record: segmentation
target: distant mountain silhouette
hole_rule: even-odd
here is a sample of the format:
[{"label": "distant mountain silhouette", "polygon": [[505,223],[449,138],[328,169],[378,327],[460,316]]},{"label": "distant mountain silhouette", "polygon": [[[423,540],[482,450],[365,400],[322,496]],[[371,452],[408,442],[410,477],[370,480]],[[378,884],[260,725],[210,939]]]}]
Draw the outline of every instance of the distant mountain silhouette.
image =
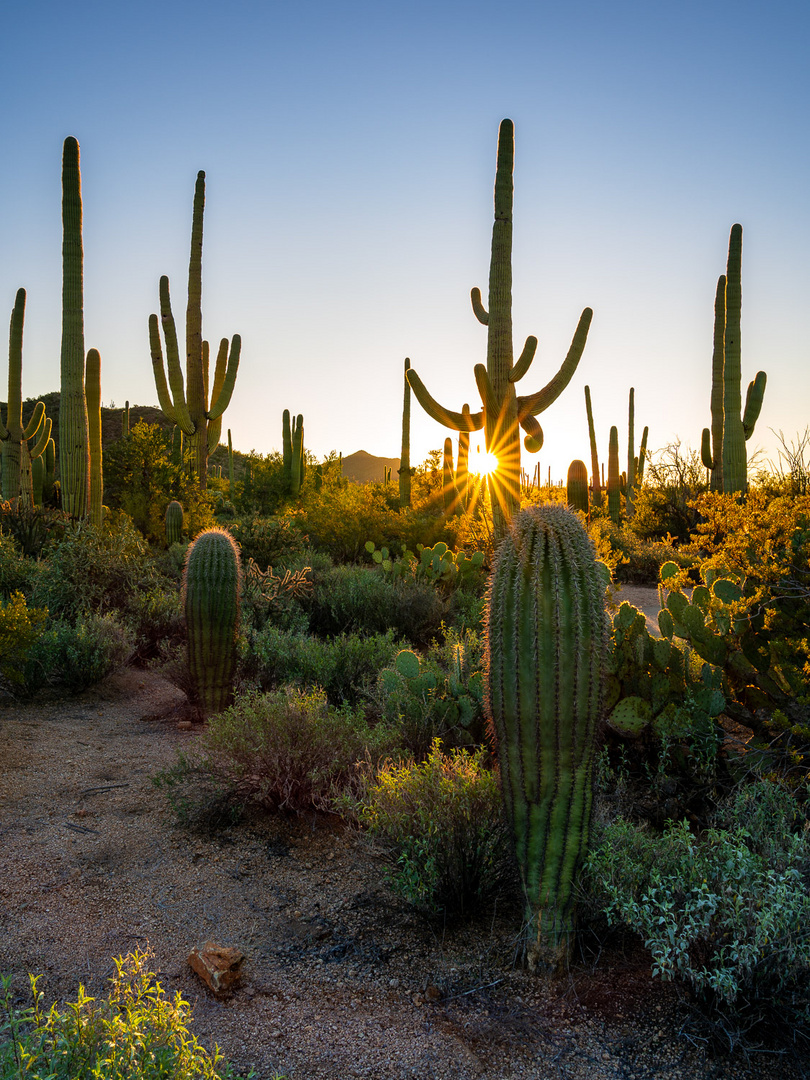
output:
[{"label": "distant mountain silhouette", "polygon": [[345,478],[358,483],[378,482],[382,483],[384,479],[384,469],[391,468],[391,484],[398,484],[398,472],[400,464],[400,458],[374,456],[365,451],[361,450],[342,458],[342,473]]}]

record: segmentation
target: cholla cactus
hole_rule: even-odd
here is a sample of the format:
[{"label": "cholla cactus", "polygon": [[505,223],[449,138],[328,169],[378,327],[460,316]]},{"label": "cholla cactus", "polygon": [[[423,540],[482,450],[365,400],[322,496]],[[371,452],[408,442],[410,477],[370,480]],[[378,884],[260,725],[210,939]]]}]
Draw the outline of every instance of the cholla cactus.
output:
[{"label": "cholla cactus", "polygon": [[574,879],[587,844],[592,800],[592,772],[597,726],[601,713],[607,628],[604,600],[605,582],[596,562],[593,546],[579,517],[556,503],[526,509],[516,516],[509,534],[497,550],[489,584],[486,623],[487,647],[487,685],[485,705],[497,747],[506,812],[513,831],[526,900],[526,949],[530,967],[557,968],[566,958],[573,930]]},{"label": "cholla cactus", "polygon": [[187,554],[183,577],[184,605],[188,636],[188,664],[193,700],[203,717],[222,711],[232,702],[234,676],[236,664],[236,635],[239,619],[241,587],[241,564],[238,546],[229,532],[220,528],[213,528],[200,534],[190,546]]}]

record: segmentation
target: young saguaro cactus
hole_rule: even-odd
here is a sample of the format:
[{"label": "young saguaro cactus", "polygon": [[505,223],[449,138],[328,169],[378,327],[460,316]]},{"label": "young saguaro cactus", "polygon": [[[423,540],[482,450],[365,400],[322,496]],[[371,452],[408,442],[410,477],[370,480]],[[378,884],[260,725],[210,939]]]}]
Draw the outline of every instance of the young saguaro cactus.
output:
[{"label": "young saguaro cactus", "polygon": [[101,359],[98,350],[90,349],[87,354],[86,363],[86,397],[88,421],[90,474],[89,507],[89,520],[93,525],[100,526],[102,522],[103,512],[102,430],[101,425]]},{"label": "young saguaro cactus", "polygon": [[204,718],[225,709],[233,700],[233,682],[236,664],[236,633],[238,629],[241,588],[241,565],[238,547],[230,533],[220,528],[213,528],[200,534],[190,546],[187,554],[183,577],[184,606],[188,637],[188,666],[195,704]]},{"label": "young saguaro cactus", "polygon": [[591,401],[590,388],[586,385],[584,389],[585,395],[591,455],[592,471],[593,503],[595,507],[602,507],[602,489],[600,479],[600,469],[596,436]]},{"label": "young saguaro cactus", "polygon": [[420,404],[431,417],[446,427],[459,431],[485,430],[485,449],[497,458],[498,468],[488,475],[496,541],[504,537],[510,520],[520,507],[520,426],[526,431],[525,445],[530,452],[537,453],[542,446],[543,432],[535,417],[552,404],[568,384],[578,364],[584,348],[592,316],[591,308],[584,309],[567,356],[557,373],[544,388],[533,394],[517,397],[514,385],[528,372],[537,347],[537,338],[529,336],[518,359],[514,362],[512,324],[512,235],[514,132],[512,120],[503,119],[499,131],[494,199],[494,217],[490,269],[488,310],[483,305],[480,290],[475,287],[470,295],[475,316],[488,329],[487,364],[475,364],[474,374],[483,405],[482,411],[466,414],[449,410],[434,400],[413,368],[408,371],[407,378]]},{"label": "young saguaro cactus", "polygon": [[167,506],[165,513],[165,530],[167,545],[170,546],[181,541],[182,537],[184,521],[184,513],[182,505],[179,501],[173,500]]},{"label": "young saguaro cactus", "polygon": [[621,480],[619,470],[619,453],[618,430],[616,426],[612,426],[610,430],[609,441],[608,468],[608,476],[606,485],[609,515],[615,524],[619,523],[621,499]]},{"label": "young saguaro cactus", "polygon": [[506,813],[514,835],[526,902],[525,946],[530,967],[557,969],[567,956],[574,927],[574,879],[587,844],[592,801],[592,772],[597,728],[602,702],[607,626],[604,602],[605,583],[597,565],[593,546],[579,517],[558,504],[545,504],[519,512],[496,554],[489,583],[486,617],[486,712],[496,741]]},{"label": "young saguaro cactus", "polygon": [[579,459],[575,459],[570,463],[567,475],[566,495],[568,504],[576,510],[580,511],[587,516],[589,512],[589,497],[587,468],[584,462]]},{"label": "young saguaro cactus", "polygon": [[[32,460],[41,456],[50,437],[51,421],[45,418],[45,405],[41,401],[37,403],[28,424],[23,427],[22,418],[22,353],[23,331],[26,291],[21,287],[17,292],[10,322],[8,373],[8,393],[5,425],[0,417],[0,453],[2,457],[2,483],[0,493],[5,500],[15,499],[21,495],[28,500],[32,501]],[[38,441],[31,450],[28,445],[28,440],[36,436]]]},{"label": "young saguaro cactus", "polygon": [[222,416],[230,402],[235,384],[241,351],[241,336],[235,333],[229,346],[227,337],[220,340],[209,404],[209,346],[202,336],[202,264],[203,218],[205,198],[205,172],[199,171],[196,182],[193,212],[186,320],[186,379],[184,383],[180,362],[177,334],[170,301],[168,276],[161,276],[159,286],[161,322],[166,345],[167,381],[157,314],[149,317],[150,348],[160,408],[171,422],[177,424],[191,441],[195,472],[199,486],[206,489],[209,455],[218,445],[222,427]]}]

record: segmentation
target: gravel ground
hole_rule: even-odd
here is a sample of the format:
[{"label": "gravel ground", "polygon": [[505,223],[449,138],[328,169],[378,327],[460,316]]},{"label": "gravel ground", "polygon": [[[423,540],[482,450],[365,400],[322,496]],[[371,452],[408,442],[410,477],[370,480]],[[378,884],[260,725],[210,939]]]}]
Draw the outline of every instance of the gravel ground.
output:
[{"label": "gravel ground", "polygon": [[[520,913],[506,903],[476,923],[443,927],[418,915],[386,889],[381,858],[337,818],[254,819],[207,837],[180,830],[151,777],[197,736],[178,729],[171,710],[179,704],[178,691],[157,676],[127,669],[77,699],[0,706],[0,972],[10,974],[22,1004],[28,972],[41,973],[46,1001],[74,999],[80,982],[93,994],[104,993],[114,957],[148,944],[154,952],[154,966],[168,995],[180,990],[194,1007],[193,1032],[209,1047],[215,1043],[238,1068],[265,1080],[280,1072],[291,1080],[335,1080],[342,1077],[522,1080],[721,1080],[804,1076],[800,1063],[765,1057],[714,1059],[707,1055],[695,1019],[673,989],[651,980],[649,960],[640,946],[606,947],[596,961],[581,958],[558,984],[543,983],[514,966],[514,941]],[[243,981],[231,996],[218,1000],[187,966],[188,953],[208,940],[239,947],[247,956]]]}]

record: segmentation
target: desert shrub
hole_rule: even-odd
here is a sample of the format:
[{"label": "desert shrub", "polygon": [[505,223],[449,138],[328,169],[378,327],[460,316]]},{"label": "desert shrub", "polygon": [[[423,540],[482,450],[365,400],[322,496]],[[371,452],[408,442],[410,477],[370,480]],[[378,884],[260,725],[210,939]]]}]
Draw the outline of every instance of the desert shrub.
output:
[{"label": "desert shrub", "polygon": [[127,611],[139,592],[155,583],[159,575],[150,559],[146,542],[126,515],[110,513],[100,528],[86,522],[74,523],[50,551],[35,580],[32,591],[32,600],[38,606],[47,607],[51,616],[74,620],[81,615],[116,610]]},{"label": "desert shrub", "polygon": [[331,707],[322,690],[304,691],[287,687],[268,694],[253,692],[240,696],[230,708],[210,718],[201,737],[200,752],[207,773],[230,786],[239,802],[256,803],[271,810],[296,813],[311,809],[332,810],[336,796],[354,789],[359,782],[358,762],[367,762],[371,767],[394,750],[394,734],[383,726],[370,727],[361,710]]},{"label": "desert shrub", "polygon": [[178,500],[184,506],[184,532],[191,538],[214,524],[212,498],[200,488],[190,470],[191,450],[187,449],[183,463],[172,460],[172,434],[158,425],[139,421],[131,430],[129,436],[110,445],[104,452],[104,499],[111,508],[124,511],[144,537],[158,546],[165,546],[165,511],[169,501]]},{"label": "desert shrub", "polygon": [[65,620],[58,620],[45,629],[30,649],[25,670],[25,680],[30,689],[35,690],[45,684],[63,686],[68,692],[77,693],[101,681],[129,659],[133,651],[134,640],[131,633],[116,613],[82,615],[75,623]]},{"label": "desert shrub", "polygon": [[240,518],[227,526],[240,548],[242,559],[245,565],[251,557],[263,571],[269,566],[287,568],[288,562],[302,552],[306,543],[305,537],[290,519],[263,517],[255,513]]},{"label": "desert shrub", "polygon": [[12,501],[0,502],[0,531],[9,535],[14,539],[21,552],[29,558],[39,558],[46,543],[58,539],[64,532],[69,523],[69,518],[60,511],[49,507],[33,506],[20,499]]},{"label": "desert shrub", "polygon": [[470,746],[484,741],[486,728],[483,710],[484,683],[483,670],[483,637],[473,631],[458,632],[450,628],[443,643],[433,645],[421,659],[408,650],[403,650],[390,665],[381,670],[366,694],[378,715],[388,724],[398,726],[402,745],[419,760],[426,755],[437,738],[447,747]]},{"label": "desert shrub", "polygon": [[140,662],[153,659],[185,639],[185,620],[180,591],[169,583],[156,582],[133,596],[127,607],[126,622],[134,638],[134,659]]},{"label": "desert shrub", "polygon": [[316,583],[314,594],[308,605],[311,631],[322,636],[343,633],[374,634],[384,633],[389,629],[416,645],[426,644],[441,633],[441,625],[448,609],[434,588],[427,584],[411,580],[393,580],[369,568],[341,566],[328,571]]},{"label": "desert shrub", "polygon": [[31,559],[26,559],[14,540],[11,536],[0,532],[0,598],[9,598],[14,592],[19,591],[25,592],[30,586],[37,569],[36,565]]},{"label": "desert shrub", "polygon": [[584,874],[591,907],[604,912],[610,923],[623,925],[642,936],[653,958],[653,975],[687,985],[715,1026],[715,1034],[736,1041],[777,1023],[807,1032],[810,1019],[810,830],[791,795],[771,782],[761,781],[740,789],[719,815],[717,826],[696,838],[686,822],[671,823],[660,837],[620,819],[604,828],[591,847]]},{"label": "desert shrub", "polygon": [[609,566],[616,581],[644,585],[657,585],[660,567],[666,562],[675,562],[680,566],[688,568],[696,562],[695,556],[675,547],[670,540],[646,540],[633,531],[632,524],[624,522],[617,526],[608,516],[595,517],[592,520],[588,530],[596,548],[597,556]]},{"label": "desert shrub", "polygon": [[0,688],[12,691],[21,690],[25,687],[25,670],[32,650],[43,633],[47,618],[47,611],[28,607],[24,595],[20,592],[16,592],[6,602],[0,597]]},{"label": "desert shrub", "polygon": [[370,539],[378,546],[398,544],[402,542],[404,530],[404,517],[389,506],[382,485],[348,483],[344,486],[325,487],[319,492],[309,493],[302,507],[295,515],[294,519],[299,530],[308,535],[311,544],[316,548],[327,553],[338,563],[362,561],[364,543]]},{"label": "desert shrub", "polygon": [[14,1008],[9,978],[0,979],[0,1079],[13,1080],[23,1076],[51,1080],[122,1080],[135,1077],[144,1080],[234,1080],[237,1076],[215,1047],[210,1055],[187,1029],[192,1015],[190,1006],[177,991],[173,1000],[168,999],[148,966],[153,954],[136,950],[125,957],[115,959],[116,973],[112,976],[109,996],[100,1000],[88,996],[80,984],[76,1002],[67,1002],[61,1012],[55,1003],[46,1013],[43,1004],[44,994],[36,988],[40,976],[29,976],[33,1005],[21,1011]]},{"label": "desert shrub", "polygon": [[412,903],[432,911],[441,910],[449,914],[467,914],[479,909],[493,898],[513,876],[513,860],[511,836],[503,814],[501,795],[496,777],[483,765],[483,751],[469,752],[463,749],[443,753],[438,739],[422,763],[388,761],[356,804],[359,819],[372,835],[384,840],[392,865],[389,876],[392,886]]},{"label": "desert shrub", "polygon": [[356,704],[361,698],[367,685],[376,677],[377,672],[391,663],[397,650],[393,632],[364,636],[342,634],[330,639],[323,639],[293,631],[285,631],[269,622],[261,631],[249,635],[241,641],[240,675],[243,681],[252,682],[265,690],[291,684],[303,689],[323,688],[331,705]]}]

